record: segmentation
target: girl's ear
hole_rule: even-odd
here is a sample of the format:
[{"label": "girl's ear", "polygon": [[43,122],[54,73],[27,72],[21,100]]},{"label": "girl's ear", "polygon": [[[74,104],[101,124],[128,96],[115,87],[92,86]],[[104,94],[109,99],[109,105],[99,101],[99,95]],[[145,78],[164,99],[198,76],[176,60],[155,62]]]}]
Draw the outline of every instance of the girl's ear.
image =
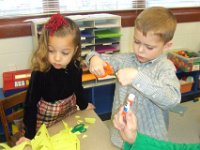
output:
[{"label": "girl's ear", "polygon": [[74,55],[75,55],[78,49],[78,47],[77,45],[74,51]]}]

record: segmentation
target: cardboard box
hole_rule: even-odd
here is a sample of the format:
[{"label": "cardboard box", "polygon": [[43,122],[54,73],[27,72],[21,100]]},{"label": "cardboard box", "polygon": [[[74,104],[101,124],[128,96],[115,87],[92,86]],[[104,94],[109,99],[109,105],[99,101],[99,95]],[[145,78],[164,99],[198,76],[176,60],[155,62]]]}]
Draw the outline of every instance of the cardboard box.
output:
[{"label": "cardboard box", "polygon": [[184,82],[186,83],[181,83],[181,85],[180,89],[181,93],[183,93],[190,92],[192,89],[193,82]]}]

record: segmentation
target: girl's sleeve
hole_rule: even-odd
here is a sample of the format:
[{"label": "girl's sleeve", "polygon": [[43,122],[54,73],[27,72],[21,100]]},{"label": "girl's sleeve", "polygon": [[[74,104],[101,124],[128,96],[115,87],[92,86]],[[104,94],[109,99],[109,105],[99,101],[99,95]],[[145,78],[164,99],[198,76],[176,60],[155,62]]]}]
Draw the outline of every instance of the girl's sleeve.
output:
[{"label": "girl's sleeve", "polygon": [[183,144],[169,142],[165,141],[158,140],[154,138],[138,133],[137,132],[137,137],[135,142],[133,143],[135,144],[130,144],[124,141],[123,150],[155,150],[199,150],[200,148],[200,143],[193,144],[189,144],[181,143]]},{"label": "girl's sleeve", "polygon": [[31,77],[29,84],[29,86],[27,90],[27,93],[25,101],[24,112],[24,117],[25,133],[25,137],[29,138],[30,139],[34,138],[34,137],[36,133],[36,129],[37,111],[37,104],[41,97],[41,93],[40,89],[41,85],[40,86],[41,77],[39,73],[40,72],[32,72]]},{"label": "girl's sleeve", "polygon": [[76,86],[75,87],[75,93],[77,101],[77,104],[81,110],[86,109],[88,105],[88,100],[83,96],[83,92],[82,79],[82,70],[80,69],[77,74],[77,79],[75,79]]}]

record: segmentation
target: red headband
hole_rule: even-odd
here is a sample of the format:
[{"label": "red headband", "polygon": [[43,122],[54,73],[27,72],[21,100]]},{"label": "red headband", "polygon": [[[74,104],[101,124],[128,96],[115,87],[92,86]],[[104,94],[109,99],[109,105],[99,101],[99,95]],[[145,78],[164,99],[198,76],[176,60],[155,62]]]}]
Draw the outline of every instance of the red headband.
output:
[{"label": "red headband", "polygon": [[53,35],[56,30],[57,32],[57,29],[63,25],[68,26],[68,24],[66,20],[62,15],[58,13],[59,14],[56,14],[52,15],[49,21],[45,24],[45,28],[49,30],[50,30],[50,35]]}]

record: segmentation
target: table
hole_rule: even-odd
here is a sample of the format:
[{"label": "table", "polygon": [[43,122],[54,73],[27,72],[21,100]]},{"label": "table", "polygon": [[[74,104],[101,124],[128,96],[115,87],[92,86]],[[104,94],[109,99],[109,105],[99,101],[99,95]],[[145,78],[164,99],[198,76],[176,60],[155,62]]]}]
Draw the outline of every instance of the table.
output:
[{"label": "table", "polygon": [[[75,117],[76,115],[80,116],[82,120],[86,117],[92,117],[96,118],[96,122],[94,124],[90,124],[88,130],[84,134],[88,135],[87,136],[86,138],[82,138],[82,134],[78,136],[78,137],[80,141],[80,149],[83,150],[120,150],[111,143],[109,131],[107,127],[103,122],[93,110],[85,110],[83,111],[79,111],[71,116],[64,119],[65,122],[71,127],[72,127],[77,124],[77,120]],[[61,130],[64,129],[63,123],[62,122],[58,122],[58,123],[54,125],[48,129],[50,136],[51,136],[57,133]]]},{"label": "table", "polygon": [[[68,124],[69,127],[73,127],[77,124],[77,120],[79,119],[75,118],[75,116],[80,116],[80,119],[83,120],[88,117],[96,118],[96,122],[94,124],[90,124],[89,127],[86,132],[82,133],[82,134],[78,135],[78,137],[80,141],[80,149],[83,150],[120,150],[120,149],[116,147],[111,143],[109,131],[105,123],[103,123],[96,113],[95,114],[94,110],[85,110],[83,111],[79,111],[68,117],[63,120],[64,121]],[[49,135],[52,136],[55,134],[57,134],[59,131],[64,129],[64,124],[63,126],[62,120],[54,125],[48,128]],[[32,147],[28,146],[24,149],[27,150],[31,150],[31,148]],[[83,134],[85,134],[88,136],[86,138],[82,138]]]}]

